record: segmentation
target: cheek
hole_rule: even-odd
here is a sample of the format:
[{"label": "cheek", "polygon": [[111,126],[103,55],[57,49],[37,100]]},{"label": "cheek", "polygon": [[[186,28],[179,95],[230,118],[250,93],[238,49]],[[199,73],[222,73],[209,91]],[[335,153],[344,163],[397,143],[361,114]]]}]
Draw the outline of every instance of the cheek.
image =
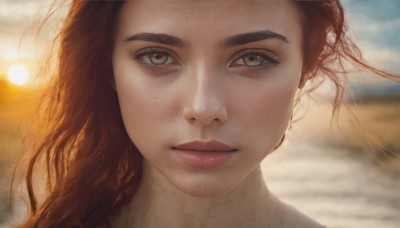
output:
[{"label": "cheek", "polygon": [[247,87],[241,84],[243,92],[232,97],[239,97],[241,98],[232,102],[232,115],[238,117],[238,122],[249,140],[250,143],[254,145],[253,147],[260,146],[258,147],[262,152],[267,148],[271,149],[280,141],[283,134],[286,130],[287,126],[292,114],[294,97],[297,89],[298,82],[296,73],[292,73],[293,77],[288,77],[284,80],[269,81],[265,83],[254,84]]},{"label": "cheek", "polygon": [[173,134],[173,129],[169,128],[169,124],[173,120],[174,114],[173,101],[170,99],[161,98],[159,93],[154,93],[144,88],[134,87],[125,85],[119,88],[120,92],[118,93],[123,121],[128,134],[134,144],[142,153],[147,151],[147,155],[143,154],[146,158],[148,155],[160,150],[168,145],[170,135]]},{"label": "cheek", "polygon": [[258,111],[262,116],[265,122],[279,124],[283,122],[285,124],[292,112],[293,105],[293,101],[296,89],[288,83],[280,86],[275,86],[267,91],[259,95],[260,99],[259,109]]},{"label": "cheek", "polygon": [[297,80],[281,80],[281,81],[261,83],[257,85],[242,86],[242,91],[240,95],[236,94],[234,97],[238,97],[234,104],[236,111],[245,110],[247,111],[241,113],[249,116],[247,119],[252,121],[263,120],[262,122],[275,122],[276,119],[285,119],[288,113],[291,114],[293,101],[297,88]]},{"label": "cheek", "polygon": [[[140,151],[156,150],[152,147],[159,147],[166,143],[167,136],[170,135],[173,129],[167,128],[166,124],[171,122],[175,117],[178,110],[179,96],[175,96],[176,92],[172,88],[163,86],[163,84],[155,84],[150,82],[141,76],[142,72],[134,68],[130,68],[125,65],[115,65],[116,69],[115,74],[116,87],[122,115],[123,121],[128,134],[133,142]],[[155,142],[150,144],[144,142]]]}]

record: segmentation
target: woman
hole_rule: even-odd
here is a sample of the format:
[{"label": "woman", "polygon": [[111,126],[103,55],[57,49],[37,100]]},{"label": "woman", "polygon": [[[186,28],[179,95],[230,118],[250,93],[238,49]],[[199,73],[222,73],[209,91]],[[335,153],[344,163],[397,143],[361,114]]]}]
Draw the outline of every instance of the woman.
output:
[{"label": "woman", "polygon": [[[395,76],[370,67],[362,61],[358,49],[347,36],[342,6],[338,0],[312,2],[282,1],[142,1],[119,2],[74,1],[59,36],[60,44],[56,76],[46,96],[46,114],[40,127],[43,132],[37,140],[28,163],[26,179],[32,213],[22,227],[96,227],[101,226],[124,227],[322,227],[318,223],[280,201],[269,192],[262,177],[259,164],[269,154],[280,146],[291,118],[297,93],[310,80],[328,78],[335,83],[337,90],[334,106],[336,111],[343,100],[345,77],[343,63],[348,61],[357,66],[396,80]],[[47,176],[47,193],[41,203],[37,202],[33,182],[43,165]]]}]

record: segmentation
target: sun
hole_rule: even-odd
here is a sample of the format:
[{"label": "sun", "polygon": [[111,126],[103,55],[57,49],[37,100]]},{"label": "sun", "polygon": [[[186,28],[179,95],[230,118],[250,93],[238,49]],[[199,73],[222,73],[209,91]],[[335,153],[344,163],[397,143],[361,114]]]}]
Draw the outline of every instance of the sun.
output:
[{"label": "sun", "polygon": [[8,80],[13,84],[18,86],[22,86],[27,84],[29,76],[29,72],[25,65],[21,64],[14,64],[9,67],[7,74],[7,76]]}]

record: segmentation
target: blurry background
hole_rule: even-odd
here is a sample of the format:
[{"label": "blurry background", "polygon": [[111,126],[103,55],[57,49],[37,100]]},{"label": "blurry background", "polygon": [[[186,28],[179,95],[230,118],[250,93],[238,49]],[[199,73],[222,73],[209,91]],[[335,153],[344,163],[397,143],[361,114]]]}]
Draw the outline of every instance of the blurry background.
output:
[{"label": "blurry background", "polygon": [[[332,85],[324,84],[311,98],[303,98],[303,103],[308,110],[304,119],[294,124],[283,146],[265,160],[262,164],[269,189],[286,201],[323,223],[331,227],[400,227],[400,85],[362,72],[355,72],[351,77],[353,95],[359,105],[351,106],[366,129],[358,129],[349,124],[350,120],[346,114],[341,116],[341,131],[329,127],[331,111]],[[29,121],[29,113],[34,102],[38,100],[36,94],[42,84],[46,84],[46,79],[38,77],[40,61],[59,25],[63,16],[62,12],[49,19],[40,32],[36,33],[41,21],[49,8],[49,0],[0,0],[0,227],[8,227],[6,222],[21,209],[8,203],[10,176],[14,165],[21,153],[21,137],[26,129],[21,121]],[[347,10],[351,34],[370,63],[394,73],[400,74],[400,7],[400,0],[345,0],[344,4]],[[365,136],[368,131],[392,153],[385,154]]]}]

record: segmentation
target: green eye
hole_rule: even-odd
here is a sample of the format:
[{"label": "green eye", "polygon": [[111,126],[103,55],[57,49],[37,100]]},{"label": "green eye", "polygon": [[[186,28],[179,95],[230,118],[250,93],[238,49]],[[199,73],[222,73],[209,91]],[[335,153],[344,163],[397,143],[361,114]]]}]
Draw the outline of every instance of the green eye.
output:
[{"label": "green eye", "polygon": [[166,53],[156,52],[154,53],[148,54],[147,57],[150,63],[154,65],[163,65],[168,63],[170,56]]},{"label": "green eye", "polygon": [[247,66],[254,67],[260,66],[264,65],[266,60],[263,56],[255,54],[252,54],[242,57],[243,64]]},{"label": "green eye", "polygon": [[279,64],[280,62],[277,55],[272,52],[268,50],[262,49],[246,49],[248,50],[244,50],[237,53],[233,56],[234,61],[229,65],[232,67],[246,67],[252,69],[268,68]]},{"label": "green eye", "polygon": [[143,64],[154,67],[163,67],[169,65],[173,65],[177,64],[176,57],[175,59],[174,54],[169,51],[165,49],[157,48],[147,48],[140,50],[135,54],[134,59]]}]

